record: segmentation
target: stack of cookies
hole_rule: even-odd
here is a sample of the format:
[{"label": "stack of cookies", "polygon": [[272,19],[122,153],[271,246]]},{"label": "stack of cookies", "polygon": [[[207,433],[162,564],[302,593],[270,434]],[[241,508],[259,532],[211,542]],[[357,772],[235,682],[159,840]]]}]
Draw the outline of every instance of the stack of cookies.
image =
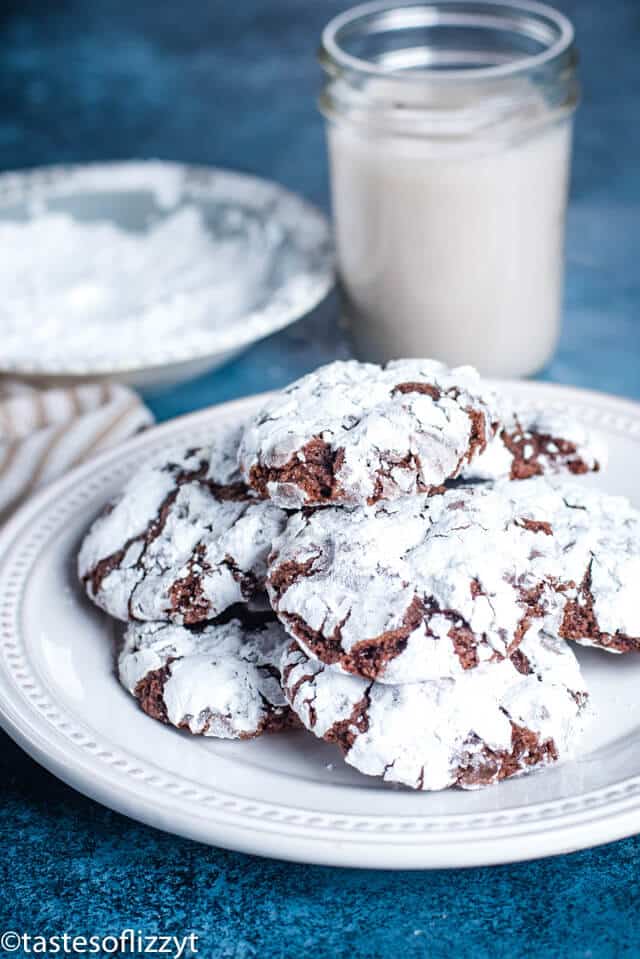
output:
[{"label": "stack of cookies", "polygon": [[434,361],[405,360],[382,367],[353,361],[334,363],[308,375],[268,401],[251,421],[222,428],[211,449],[180,451],[142,468],[91,527],[79,554],[79,574],[90,598],[109,614],[128,623],[118,664],[121,681],[151,717],[197,734],[243,739],[297,724],[340,747],[346,761],[364,773],[425,790],[482,786],[571,756],[587,712],[588,693],[569,640],[619,653],[640,648],[640,613],[631,593],[640,572],[640,515],[625,500],[598,492],[575,477],[600,469],[604,453],[582,427],[547,411],[514,410],[469,368],[451,370]]}]

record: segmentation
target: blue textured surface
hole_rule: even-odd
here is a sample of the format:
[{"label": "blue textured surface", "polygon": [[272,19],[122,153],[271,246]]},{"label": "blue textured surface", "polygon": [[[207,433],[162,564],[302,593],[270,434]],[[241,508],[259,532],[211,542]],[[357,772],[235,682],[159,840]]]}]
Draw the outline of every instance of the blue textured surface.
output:
[{"label": "blue textured surface", "polygon": [[[113,933],[131,925],[152,932],[200,934],[200,954],[209,957],[372,956],[519,956],[610,957],[636,954],[640,940],[640,840],[631,839],[596,850],[530,864],[468,871],[404,874],[344,871],[267,861],[207,848],[142,827],[83,798],[39,768],[2,736],[1,789],[0,927],[36,932]],[[322,23],[347,3],[302,0],[170,1],[154,0],[60,0],[56,2],[3,2],[0,12],[0,163],[5,169],[55,162],[153,156],[234,167],[274,178],[326,208],[327,192],[322,125],[313,103],[318,81],[313,55]],[[564,335],[557,355],[545,378],[640,397],[640,199],[638,103],[640,99],[640,4],[635,0],[566,0],[558,4],[576,21],[583,63],[584,101],[579,111],[568,239],[568,275]],[[150,399],[159,419],[282,383],[346,349],[337,331],[335,303],[330,300],[307,321],[247,352],[226,369]]]}]

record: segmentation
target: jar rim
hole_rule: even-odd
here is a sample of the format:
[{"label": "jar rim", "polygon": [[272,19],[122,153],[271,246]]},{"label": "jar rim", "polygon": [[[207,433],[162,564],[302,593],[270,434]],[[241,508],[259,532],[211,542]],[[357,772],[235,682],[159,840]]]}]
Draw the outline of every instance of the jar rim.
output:
[{"label": "jar rim", "polygon": [[[442,0],[373,0],[355,6],[331,19],[323,30],[321,38],[321,51],[328,59],[324,66],[334,65],[374,77],[413,82],[426,79],[443,83],[509,77],[536,69],[556,59],[572,47],[575,34],[571,21],[561,12],[549,5],[530,0]],[[503,64],[447,70],[422,67],[404,71],[388,69],[372,60],[361,58],[347,52],[337,39],[340,32],[371,16],[389,14],[414,7],[432,15],[422,26],[440,26],[446,21],[438,18],[437,10],[445,17],[457,8],[475,7],[478,14],[484,7],[487,12],[493,9],[499,14],[511,10],[543,21],[557,32],[555,39],[539,52],[513,59]]]}]

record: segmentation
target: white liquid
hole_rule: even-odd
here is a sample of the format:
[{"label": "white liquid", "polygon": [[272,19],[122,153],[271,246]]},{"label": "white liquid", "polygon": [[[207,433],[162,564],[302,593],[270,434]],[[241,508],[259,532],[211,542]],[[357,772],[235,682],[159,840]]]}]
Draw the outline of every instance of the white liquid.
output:
[{"label": "white liquid", "polygon": [[471,363],[487,375],[520,376],[537,371],[550,359],[558,339],[562,293],[564,229],[572,124],[568,118],[513,145],[499,145],[482,152],[458,145],[455,151],[434,149],[433,142],[394,135],[367,134],[351,123],[329,123],[328,132],[337,250],[346,311],[358,350],[363,357],[379,361],[401,356],[432,356],[451,364]]}]

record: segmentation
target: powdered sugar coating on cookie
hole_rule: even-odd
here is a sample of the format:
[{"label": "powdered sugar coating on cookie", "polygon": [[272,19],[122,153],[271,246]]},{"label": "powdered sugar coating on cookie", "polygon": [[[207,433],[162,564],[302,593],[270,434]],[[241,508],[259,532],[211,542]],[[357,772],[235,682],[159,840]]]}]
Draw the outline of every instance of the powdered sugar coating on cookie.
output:
[{"label": "powdered sugar coating on cookie", "polygon": [[308,654],[335,668],[389,684],[414,683],[441,677],[455,677],[486,662],[494,663],[511,655],[532,625],[560,631],[565,637],[614,649],[640,648],[640,609],[633,599],[640,570],[640,515],[624,500],[568,483],[554,483],[537,477],[526,483],[503,483],[454,489],[433,497],[415,497],[363,509],[329,509],[293,515],[273,548],[267,584],[273,606],[285,627]]},{"label": "powdered sugar coating on cookie", "polygon": [[286,728],[293,720],[280,684],[280,662],[287,636],[279,625],[273,622],[259,627],[247,627],[236,618],[224,624],[190,628],[163,623],[129,624],[118,664],[120,680],[126,689],[137,698],[143,710],[153,718],[199,735],[227,739],[245,739]]},{"label": "powdered sugar coating on cookie", "polygon": [[365,504],[430,490],[457,475],[483,451],[492,435],[496,418],[493,393],[481,384],[478,373],[468,366],[452,370],[434,360],[398,360],[382,368],[374,364],[339,360],[307,375],[271,399],[245,429],[238,458],[246,481],[261,494],[288,508],[326,504]]},{"label": "powdered sugar coating on cookie", "polygon": [[587,694],[575,656],[565,642],[545,635],[531,634],[512,658],[495,664],[486,664],[459,677],[403,686],[384,685],[336,672],[323,664],[308,658],[294,643],[286,649],[282,663],[283,684],[290,705],[306,727],[318,737],[339,744],[347,763],[364,773],[421,790],[437,790],[456,785],[465,788],[476,788],[571,757],[582,728]]},{"label": "powdered sugar coating on cookie", "polygon": [[221,431],[212,451],[200,449],[168,453],[162,460],[142,467],[126,485],[121,493],[92,526],[80,549],[78,572],[90,598],[105,611],[122,620],[165,621],[194,623],[213,618],[234,603],[246,601],[263,589],[267,557],[273,540],[283,527],[286,515],[273,504],[262,502],[244,485],[237,471],[236,458],[240,426]]},{"label": "powdered sugar coating on cookie", "polygon": [[521,408],[516,411],[505,404],[500,416],[501,427],[482,453],[468,466],[464,468],[461,475],[463,479],[475,479],[494,480],[505,478],[516,480],[528,479],[538,475],[570,474],[577,475],[601,470],[606,465],[606,447],[598,436],[566,414],[552,411]]}]

